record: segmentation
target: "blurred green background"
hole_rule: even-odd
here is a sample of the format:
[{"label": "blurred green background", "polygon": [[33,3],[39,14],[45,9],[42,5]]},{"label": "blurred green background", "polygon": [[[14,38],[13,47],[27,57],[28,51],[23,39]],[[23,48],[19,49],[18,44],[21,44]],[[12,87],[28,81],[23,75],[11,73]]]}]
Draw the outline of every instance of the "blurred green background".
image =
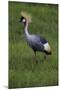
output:
[{"label": "blurred green background", "polygon": [[[40,4],[27,3],[17,2],[10,2],[12,1],[8,2],[9,6],[9,88],[17,88],[32,87],[49,86],[53,86],[58,85],[58,5]],[[38,61],[38,64],[34,63],[33,62],[34,52],[32,50],[27,44],[25,40],[24,33],[23,25],[20,23],[19,22],[20,15],[21,11],[25,11],[31,14],[32,16],[32,22],[29,26],[29,30],[30,34],[34,34],[43,36],[44,37],[49,41],[52,51],[52,55],[50,57],[49,55],[46,61],[44,58],[44,53],[38,52],[37,51],[37,55],[36,57]]]}]

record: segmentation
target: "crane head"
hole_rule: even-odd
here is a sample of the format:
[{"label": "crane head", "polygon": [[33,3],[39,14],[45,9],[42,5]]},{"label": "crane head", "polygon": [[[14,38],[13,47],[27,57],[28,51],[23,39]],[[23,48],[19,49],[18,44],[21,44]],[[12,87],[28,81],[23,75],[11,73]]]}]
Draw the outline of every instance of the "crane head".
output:
[{"label": "crane head", "polygon": [[23,23],[27,22],[26,21],[26,19],[22,16],[19,21]]},{"label": "crane head", "polygon": [[31,15],[25,12],[21,12],[21,16],[20,21],[21,22],[25,23],[27,20],[30,24],[31,22]]}]

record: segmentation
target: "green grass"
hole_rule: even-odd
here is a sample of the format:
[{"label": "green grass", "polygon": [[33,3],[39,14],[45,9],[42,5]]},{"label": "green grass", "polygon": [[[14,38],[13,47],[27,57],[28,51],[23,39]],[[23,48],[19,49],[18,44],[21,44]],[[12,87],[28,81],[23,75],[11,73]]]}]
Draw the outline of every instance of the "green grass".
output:
[{"label": "green grass", "polygon": [[[45,86],[58,85],[58,6],[56,5],[38,4],[36,4],[30,3],[32,4],[27,3],[13,2],[9,2],[9,88],[13,88],[30,87],[34,87]],[[25,40],[24,35],[23,25],[19,23],[20,13],[21,11],[25,11],[29,12],[32,16],[32,22],[29,27],[30,30],[28,31],[32,34],[35,34],[40,35],[46,38],[49,42],[52,49],[52,55],[50,56],[45,60],[44,58],[44,54],[40,52],[37,52],[37,56],[36,57],[38,61],[38,64],[34,63],[33,64],[34,56],[34,52],[32,50],[27,44]]]}]

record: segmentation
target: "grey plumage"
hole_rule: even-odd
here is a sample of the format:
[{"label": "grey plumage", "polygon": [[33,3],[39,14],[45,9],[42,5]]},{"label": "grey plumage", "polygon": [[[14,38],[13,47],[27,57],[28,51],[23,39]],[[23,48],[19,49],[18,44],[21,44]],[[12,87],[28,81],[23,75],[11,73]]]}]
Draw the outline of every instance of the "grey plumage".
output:
[{"label": "grey plumage", "polygon": [[29,44],[31,48],[35,51],[43,51],[44,49],[43,43],[41,41],[40,37],[33,35],[32,34],[28,41]]}]

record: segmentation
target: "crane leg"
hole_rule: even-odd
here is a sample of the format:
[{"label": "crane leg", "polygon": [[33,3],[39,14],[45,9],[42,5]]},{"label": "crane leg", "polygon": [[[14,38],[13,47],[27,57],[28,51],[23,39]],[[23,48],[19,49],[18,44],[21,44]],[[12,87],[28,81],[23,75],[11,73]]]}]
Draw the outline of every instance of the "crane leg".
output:
[{"label": "crane leg", "polygon": [[36,51],[34,51],[35,56],[36,58]]},{"label": "crane leg", "polygon": [[33,57],[35,57],[35,61],[37,65],[38,62],[36,58],[36,51],[34,51],[35,56]]},{"label": "crane leg", "polygon": [[47,55],[45,53],[44,57],[45,61],[47,59]]}]

